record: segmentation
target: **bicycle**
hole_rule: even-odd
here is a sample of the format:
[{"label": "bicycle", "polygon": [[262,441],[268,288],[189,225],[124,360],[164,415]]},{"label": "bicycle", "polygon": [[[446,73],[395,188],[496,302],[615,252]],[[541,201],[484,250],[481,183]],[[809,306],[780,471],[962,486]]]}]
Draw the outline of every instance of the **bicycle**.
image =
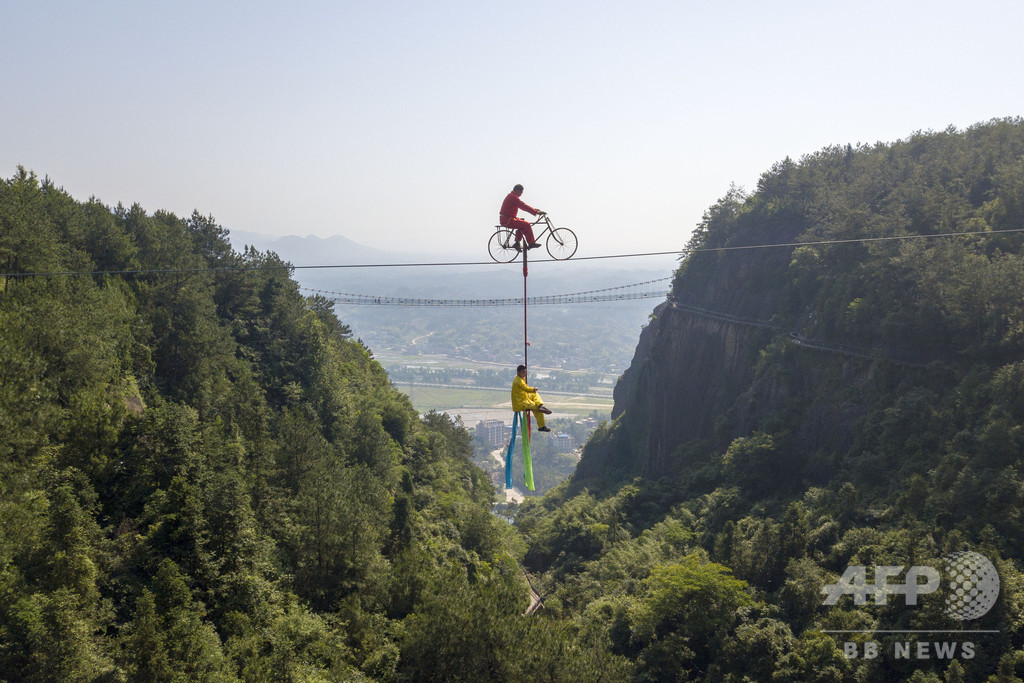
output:
[{"label": "bicycle", "polygon": [[[530,226],[536,226],[543,223],[545,227],[536,237],[536,243],[540,243],[543,238],[547,235],[545,246],[548,253],[554,260],[567,260],[575,254],[578,244],[577,238],[574,232],[568,228],[555,228],[546,213],[539,213]],[[514,229],[507,228],[499,225],[496,231],[490,238],[488,244],[488,250],[491,258],[500,263],[510,262],[516,258],[522,250],[517,244],[517,236]]]}]

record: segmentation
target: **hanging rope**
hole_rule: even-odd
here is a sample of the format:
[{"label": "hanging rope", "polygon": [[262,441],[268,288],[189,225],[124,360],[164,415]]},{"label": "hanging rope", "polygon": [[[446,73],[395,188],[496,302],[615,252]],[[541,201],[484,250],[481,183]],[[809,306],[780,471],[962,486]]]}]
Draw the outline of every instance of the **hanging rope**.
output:
[{"label": "hanging rope", "polygon": [[[523,318],[524,322],[523,326],[524,334],[524,365],[527,366],[528,373],[528,349],[529,345],[527,333],[527,308],[528,304],[527,289],[528,267],[528,249],[524,248],[522,252],[523,258]],[[529,422],[526,424],[529,426]]]},{"label": "hanging rope", "polygon": [[[532,471],[532,466],[530,457],[531,415],[529,411],[522,411],[520,419],[521,424],[525,416],[525,425],[523,429],[523,447],[524,469],[526,473],[527,483],[529,490],[533,490]],[[528,351],[529,345],[527,331],[527,311],[528,303],[527,290],[528,268],[528,249],[524,248],[522,252],[523,258],[523,280],[524,286],[523,290],[524,348],[524,364],[528,377]]]}]

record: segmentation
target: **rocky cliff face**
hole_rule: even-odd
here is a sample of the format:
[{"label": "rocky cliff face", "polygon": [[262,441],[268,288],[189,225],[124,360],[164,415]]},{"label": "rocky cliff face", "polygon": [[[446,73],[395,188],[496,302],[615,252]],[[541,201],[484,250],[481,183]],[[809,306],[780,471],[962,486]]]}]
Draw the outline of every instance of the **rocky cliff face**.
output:
[{"label": "rocky cliff face", "polygon": [[750,386],[758,350],[767,342],[765,329],[708,317],[680,308],[673,302],[666,302],[656,309],[657,318],[645,329],[630,367],[616,387],[613,418],[628,413],[627,423],[644,431],[647,460],[642,469],[649,472],[665,471],[670,467],[669,456],[679,445],[696,440],[713,441],[715,437],[715,419],[734,405],[738,396]]},{"label": "rocky cliff face", "polygon": [[736,405],[739,398],[751,388],[758,353],[777,333],[767,323],[778,308],[779,290],[765,285],[778,279],[773,270],[786,267],[784,255],[765,253],[756,259],[747,254],[698,254],[682,267],[675,280],[669,300],[658,307],[650,325],[643,331],[632,363],[616,387],[613,418],[620,416],[637,447],[635,468],[647,476],[672,471],[672,454],[680,445],[695,441],[716,442],[716,421]]},{"label": "rocky cliff face", "polygon": [[[684,264],[677,275],[670,298],[656,308],[650,324],[642,332],[631,365],[615,387],[613,416],[618,430],[610,442],[587,450],[577,472],[578,479],[600,477],[610,470],[653,478],[669,475],[685,465],[692,451],[722,453],[733,439],[761,430],[774,431],[783,426],[772,422],[784,411],[787,417],[784,429],[794,437],[792,448],[803,454],[798,460],[806,461],[810,453],[845,449],[854,441],[853,427],[864,412],[863,387],[872,380],[873,361],[839,353],[815,350],[796,344],[790,334],[797,324],[786,295],[792,248],[770,250],[700,254]],[[820,389],[827,385],[834,388],[824,401]],[[775,235],[775,241],[784,241],[785,235]]]},{"label": "rocky cliff face", "polygon": [[[807,464],[812,453],[843,452],[853,444],[855,427],[866,409],[865,390],[869,393],[875,374],[872,361],[798,347],[780,331],[748,322],[723,320],[673,302],[665,302],[656,309],[656,320],[642,333],[633,362],[616,387],[613,418],[618,418],[631,446],[624,454],[620,442],[618,467],[649,477],[667,476],[688,463],[687,444],[697,444],[701,452],[723,452],[733,439],[781,425],[770,423],[784,410],[793,436],[788,446],[804,454],[794,460]],[[580,462],[583,476],[595,471],[590,462]],[[820,397],[822,387],[833,387],[826,399]]]}]

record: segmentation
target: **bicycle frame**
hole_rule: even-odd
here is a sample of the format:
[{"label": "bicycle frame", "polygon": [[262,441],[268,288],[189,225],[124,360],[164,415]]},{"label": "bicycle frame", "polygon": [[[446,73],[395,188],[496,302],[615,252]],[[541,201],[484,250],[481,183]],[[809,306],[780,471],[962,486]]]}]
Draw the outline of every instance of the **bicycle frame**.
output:
[{"label": "bicycle frame", "polygon": [[536,226],[543,223],[546,227],[538,233],[535,232],[535,241],[539,243],[545,235],[554,231],[554,227],[547,213],[541,213],[530,223],[531,227]]},{"label": "bicycle frame", "polygon": [[[546,247],[549,255],[556,260],[563,260],[573,257],[577,247],[577,240],[575,235],[570,229],[563,227],[555,227],[546,213],[541,213],[529,224],[531,227],[544,225],[538,234],[534,233],[534,241],[539,245],[546,237]],[[519,238],[514,228],[506,227],[499,225],[488,243],[488,250],[491,256],[495,261],[508,263],[520,253]]]}]

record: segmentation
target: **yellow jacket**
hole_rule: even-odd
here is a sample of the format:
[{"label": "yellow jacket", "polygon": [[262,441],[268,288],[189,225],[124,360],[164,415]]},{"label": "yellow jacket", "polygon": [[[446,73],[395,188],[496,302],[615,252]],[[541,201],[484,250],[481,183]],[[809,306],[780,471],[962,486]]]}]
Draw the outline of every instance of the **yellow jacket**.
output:
[{"label": "yellow jacket", "polygon": [[528,386],[523,378],[517,374],[513,381],[511,392],[512,411],[532,410],[540,406],[543,402],[539,396],[536,388]]}]

